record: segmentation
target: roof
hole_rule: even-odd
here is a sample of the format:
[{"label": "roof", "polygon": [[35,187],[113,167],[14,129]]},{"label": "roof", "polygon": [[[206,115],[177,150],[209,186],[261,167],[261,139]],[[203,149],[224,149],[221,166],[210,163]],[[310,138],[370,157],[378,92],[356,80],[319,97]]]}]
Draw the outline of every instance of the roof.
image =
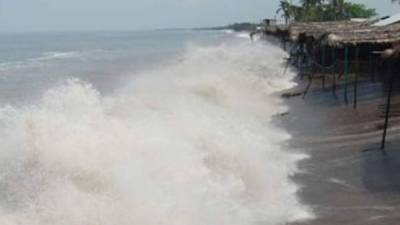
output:
[{"label": "roof", "polygon": [[369,24],[369,22],[351,21],[340,21],[320,22],[298,23],[292,23],[289,27],[289,36],[292,41],[297,41],[301,35],[305,35],[307,37],[311,37],[316,40],[321,38],[324,34],[328,33],[337,32],[345,30],[350,30],[359,29],[363,27],[367,27]]},{"label": "roof", "polygon": [[382,26],[373,26],[365,27],[358,29],[351,30],[351,31],[347,30],[327,33],[323,38],[322,42],[329,45],[334,46],[349,45],[372,44],[385,44],[400,43],[400,24],[392,24],[394,25]]},{"label": "roof", "polygon": [[372,25],[374,26],[384,26],[391,25],[396,23],[400,23],[400,13],[398,14],[396,14],[389,17],[385,19],[380,20],[377,22]]}]

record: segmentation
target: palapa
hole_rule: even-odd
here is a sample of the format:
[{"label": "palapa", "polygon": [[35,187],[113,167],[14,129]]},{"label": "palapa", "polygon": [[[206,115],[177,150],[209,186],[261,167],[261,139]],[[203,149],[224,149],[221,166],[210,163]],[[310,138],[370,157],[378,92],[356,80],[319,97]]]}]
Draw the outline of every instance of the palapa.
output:
[{"label": "palapa", "polygon": [[328,22],[314,22],[302,23],[298,22],[292,23],[289,27],[289,36],[290,40],[294,41],[298,41],[301,36],[313,38],[315,40],[320,39],[324,34],[334,32],[342,31],[346,30],[350,31],[351,30],[364,28],[369,26],[371,22],[349,21],[332,21]]},{"label": "palapa", "polygon": [[374,26],[370,26],[358,29],[340,31],[336,32],[330,32],[325,35],[322,39],[323,44],[327,44],[331,46],[339,46],[369,44],[377,45],[378,44],[396,44],[400,42],[400,24],[395,24],[381,27]]}]

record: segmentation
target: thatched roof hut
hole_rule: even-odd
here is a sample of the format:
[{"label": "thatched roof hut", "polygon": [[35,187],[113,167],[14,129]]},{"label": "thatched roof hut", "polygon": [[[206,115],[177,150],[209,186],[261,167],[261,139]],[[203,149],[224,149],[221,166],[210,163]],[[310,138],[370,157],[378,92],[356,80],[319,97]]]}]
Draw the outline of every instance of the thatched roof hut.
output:
[{"label": "thatched roof hut", "polygon": [[339,32],[337,31],[360,29],[369,26],[370,22],[350,21],[331,21],[329,22],[320,22],[298,23],[300,22],[292,23],[289,27],[289,36],[290,40],[295,41],[299,41],[300,37],[313,38],[311,39],[317,40],[321,38],[324,34],[334,32]]},{"label": "thatched roof hut", "polygon": [[357,29],[347,30],[332,32],[327,33],[322,39],[322,43],[332,46],[343,46],[369,44],[375,45],[390,44],[400,43],[400,24],[394,24],[390,25],[381,27],[374,26],[370,26]]}]

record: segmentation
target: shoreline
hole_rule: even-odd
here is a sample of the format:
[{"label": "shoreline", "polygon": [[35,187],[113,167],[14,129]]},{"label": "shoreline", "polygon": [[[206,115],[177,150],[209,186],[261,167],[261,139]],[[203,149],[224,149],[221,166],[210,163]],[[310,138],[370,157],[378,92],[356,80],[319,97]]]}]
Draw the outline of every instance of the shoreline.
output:
[{"label": "shoreline", "polygon": [[[347,105],[343,102],[341,89],[339,87],[336,100],[332,95],[329,86],[324,92],[319,81],[314,83],[305,99],[300,96],[289,97],[284,99],[284,103],[289,106],[288,114],[278,116],[277,124],[284,128],[292,135],[292,139],[287,143],[291,150],[308,154],[309,158],[301,161],[298,165],[300,172],[290,178],[301,187],[298,193],[299,201],[309,207],[314,212],[316,219],[309,221],[290,223],[296,225],[327,225],[332,224],[397,225],[400,218],[400,161],[400,152],[396,149],[400,146],[399,135],[394,131],[399,128],[397,119],[390,122],[392,126],[389,131],[386,157],[378,150],[382,134],[381,126],[383,119],[379,117],[380,113],[378,105],[384,103],[386,98],[381,83],[365,79],[360,86],[359,101],[359,108],[354,110],[351,104]],[[304,91],[306,83],[297,76],[294,81],[299,85],[281,93],[299,93]],[[394,96],[394,102],[400,101],[400,96]]]}]

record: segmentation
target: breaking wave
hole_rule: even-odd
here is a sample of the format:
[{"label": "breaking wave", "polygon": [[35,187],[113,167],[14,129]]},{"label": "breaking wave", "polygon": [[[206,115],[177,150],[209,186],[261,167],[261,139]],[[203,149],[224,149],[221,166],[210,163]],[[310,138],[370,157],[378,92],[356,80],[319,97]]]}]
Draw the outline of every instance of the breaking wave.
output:
[{"label": "breaking wave", "polygon": [[305,156],[289,152],[282,144],[290,138],[289,134],[271,124],[272,116],[286,110],[274,93],[292,86],[292,74],[281,75],[281,63],[284,53],[273,45],[251,44],[243,41],[211,47],[189,47],[181,59],[170,65],[141,74],[137,74],[112,96],[104,96],[87,83],[75,79],[71,79],[47,91],[39,102],[30,106],[19,108],[4,105],[0,110],[0,200],[0,219],[3,225],[29,224],[34,225],[154,225],[158,224],[179,225],[227,225],[280,224],[310,217],[310,212],[296,200],[297,187],[288,177],[296,171],[296,162]]}]

